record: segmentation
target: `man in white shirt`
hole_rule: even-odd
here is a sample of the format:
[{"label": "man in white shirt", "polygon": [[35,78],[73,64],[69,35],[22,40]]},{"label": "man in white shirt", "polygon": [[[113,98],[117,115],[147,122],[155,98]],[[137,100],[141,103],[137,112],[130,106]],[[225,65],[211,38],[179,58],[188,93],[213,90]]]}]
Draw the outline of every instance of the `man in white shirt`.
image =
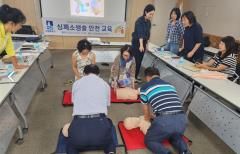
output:
[{"label": "man in white shirt", "polygon": [[90,115],[94,114],[103,113],[107,116],[107,106],[110,106],[110,88],[108,84],[101,78],[99,77],[97,73],[99,73],[99,68],[95,65],[87,65],[85,70],[88,71],[87,74],[80,79],[75,82],[74,83],[72,87],[72,100],[74,105],[73,108],[73,116],[78,115]]},{"label": "man in white shirt", "polygon": [[92,64],[88,65],[84,68],[84,77],[76,81],[73,85],[72,89],[73,111],[73,119],[70,125],[68,132],[67,147],[67,154],[78,154],[81,152],[91,150],[98,150],[103,149],[106,154],[114,154],[116,151],[112,132],[113,126],[112,121],[106,117],[107,113],[107,108],[110,104],[110,87],[103,79],[98,76],[100,72],[98,66]]}]

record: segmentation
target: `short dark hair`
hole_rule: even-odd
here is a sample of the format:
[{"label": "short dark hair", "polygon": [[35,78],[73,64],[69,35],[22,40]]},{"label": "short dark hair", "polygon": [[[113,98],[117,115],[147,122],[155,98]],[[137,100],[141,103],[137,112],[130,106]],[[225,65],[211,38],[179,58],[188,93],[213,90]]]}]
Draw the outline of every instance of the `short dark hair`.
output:
[{"label": "short dark hair", "polygon": [[146,16],[146,12],[149,13],[147,12],[155,11],[155,8],[153,4],[149,4],[147,5],[146,5],[143,12],[143,16]]},{"label": "short dark hair", "polygon": [[121,55],[122,56],[125,51],[129,53],[131,57],[133,56],[132,49],[131,45],[126,45],[128,44],[124,45],[125,46],[121,47],[120,51]]},{"label": "short dark hair", "polygon": [[84,68],[83,72],[84,74],[88,74],[92,73],[98,75],[100,74],[100,70],[98,66],[94,64],[89,64],[91,65],[86,65]]},{"label": "short dark hair", "polygon": [[222,59],[233,53],[235,53],[237,51],[237,47],[236,42],[234,38],[235,37],[229,36],[225,36],[227,37],[223,37],[221,40],[225,45],[226,49],[226,53],[222,56],[221,55]]},{"label": "short dark hair", "polygon": [[175,12],[177,16],[176,20],[180,20],[179,19],[181,16],[181,12],[179,8],[176,7],[172,9],[170,13],[170,18],[171,20],[171,15],[174,11]]},{"label": "short dark hair", "polygon": [[81,40],[80,40],[77,45],[77,48],[80,54],[83,50],[85,50],[86,49],[90,51],[91,51],[92,47],[91,43],[87,40],[85,39]]},{"label": "short dark hair", "polygon": [[190,24],[196,24],[197,22],[197,21],[196,17],[192,11],[188,11],[183,13],[181,18],[186,17],[189,21]]},{"label": "short dark hair", "polygon": [[0,8],[0,21],[4,24],[9,23],[7,22],[12,22],[16,24],[20,23],[23,24],[26,22],[26,18],[25,16],[19,9],[10,7],[11,6],[4,4],[6,5],[2,5]]},{"label": "short dark hair", "polygon": [[154,67],[149,67],[145,69],[144,72],[145,77],[149,76],[150,77],[154,76],[155,75],[161,76],[160,75],[160,73],[158,69]]}]

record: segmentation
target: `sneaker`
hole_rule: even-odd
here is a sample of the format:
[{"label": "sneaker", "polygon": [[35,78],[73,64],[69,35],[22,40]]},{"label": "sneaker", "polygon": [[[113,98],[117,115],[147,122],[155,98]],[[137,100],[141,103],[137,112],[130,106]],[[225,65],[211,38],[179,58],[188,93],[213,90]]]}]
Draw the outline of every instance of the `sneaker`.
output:
[{"label": "sneaker", "polygon": [[74,81],[72,80],[68,80],[63,83],[66,85],[72,85]]},{"label": "sneaker", "polygon": [[181,153],[179,154],[191,154],[193,153],[189,150],[187,150]]},{"label": "sneaker", "polygon": [[110,152],[107,154],[116,154],[114,152]]},{"label": "sneaker", "polygon": [[141,83],[142,82],[141,78],[135,78],[135,82],[137,83]]}]

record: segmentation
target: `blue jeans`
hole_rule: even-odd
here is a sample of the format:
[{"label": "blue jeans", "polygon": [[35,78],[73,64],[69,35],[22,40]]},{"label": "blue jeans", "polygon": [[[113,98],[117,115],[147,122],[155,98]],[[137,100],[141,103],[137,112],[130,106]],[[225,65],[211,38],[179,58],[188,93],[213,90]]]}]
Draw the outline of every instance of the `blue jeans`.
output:
[{"label": "blue jeans", "polygon": [[145,143],[148,148],[149,149],[155,154],[168,154],[170,151],[164,147],[161,143],[163,140],[168,139],[174,148],[178,149],[179,152],[183,152],[187,150],[188,149],[187,144],[183,141],[182,136],[184,133],[186,128],[187,122],[187,118],[185,114],[179,114],[175,115],[165,115],[156,117],[152,123],[146,134],[145,139]]},{"label": "blue jeans", "polygon": [[167,43],[164,48],[165,51],[171,51],[172,53],[177,54],[179,51],[179,44],[177,43]]}]

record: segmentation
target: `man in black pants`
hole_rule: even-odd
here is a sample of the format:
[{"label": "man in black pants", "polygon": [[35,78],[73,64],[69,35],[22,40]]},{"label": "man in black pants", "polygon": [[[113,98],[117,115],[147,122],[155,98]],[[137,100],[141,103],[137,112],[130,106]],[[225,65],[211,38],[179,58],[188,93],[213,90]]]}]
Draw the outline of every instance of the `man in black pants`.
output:
[{"label": "man in black pants", "polygon": [[[149,129],[147,131],[145,138],[145,144],[153,153],[158,154],[173,154],[169,150],[164,147],[161,143],[163,140],[168,139],[171,143],[179,152],[179,154],[192,154],[188,149],[187,144],[183,141],[181,137],[184,133],[187,125],[187,118],[184,112],[178,95],[176,91],[175,87],[164,81],[160,79],[160,74],[157,68],[149,67],[144,71],[147,83],[142,86],[140,90],[140,97],[142,104],[144,114],[144,118],[147,120],[154,118]],[[150,113],[150,107],[156,116],[155,119]]]},{"label": "man in black pants", "polygon": [[98,67],[92,64],[88,65],[84,68],[84,76],[73,84],[72,90],[73,112],[73,119],[68,130],[67,148],[67,154],[78,154],[81,152],[91,150],[98,150],[103,149],[106,154],[115,154],[115,145],[112,132],[113,126],[111,120],[106,117],[107,113],[107,108],[110,104],[110,88],[108,84],[104,80],[98,76],[100,72]]}]

